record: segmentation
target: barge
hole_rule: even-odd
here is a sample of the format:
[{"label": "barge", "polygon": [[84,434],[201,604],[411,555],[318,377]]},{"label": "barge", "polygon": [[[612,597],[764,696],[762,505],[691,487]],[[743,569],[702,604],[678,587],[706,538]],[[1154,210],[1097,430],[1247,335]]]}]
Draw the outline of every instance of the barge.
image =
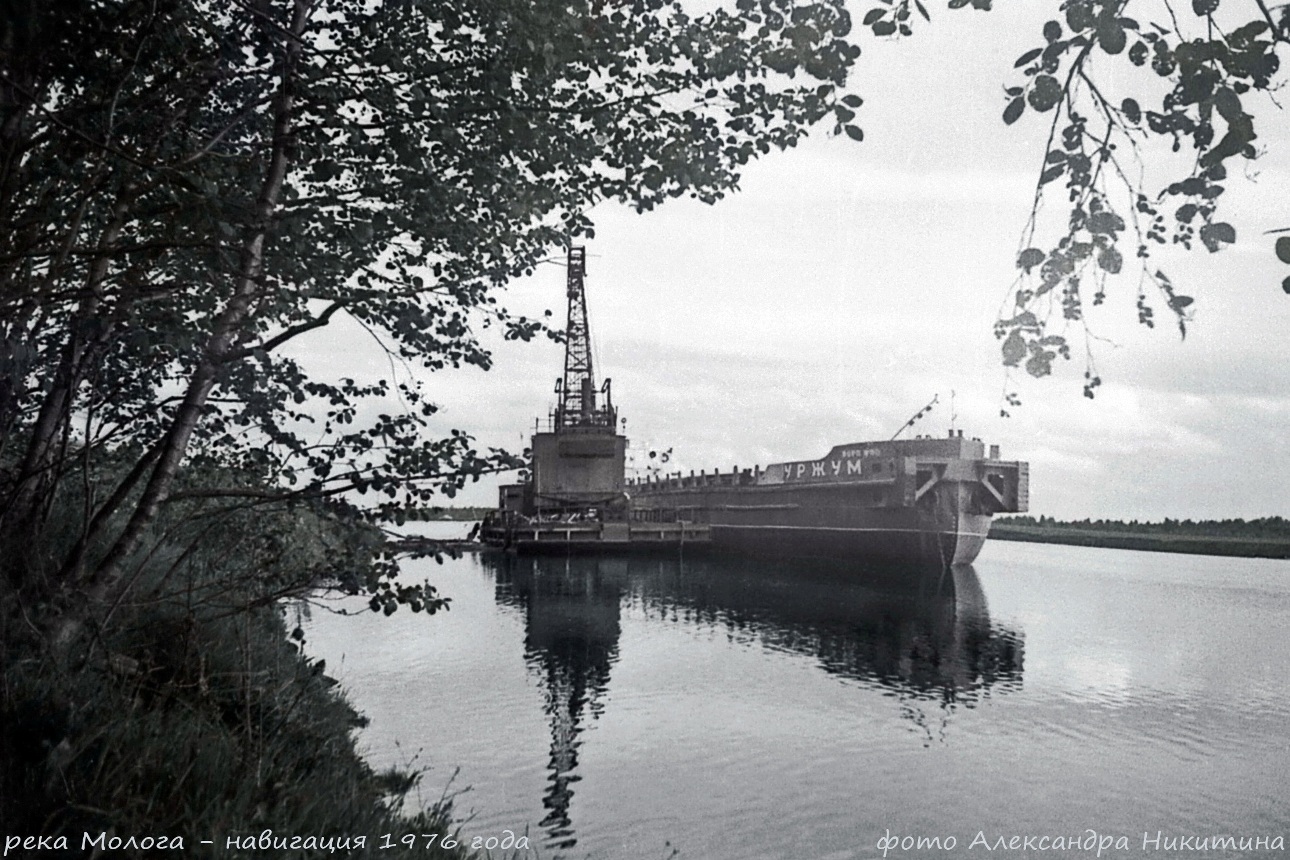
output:
[{"label": "barge", "polygon": [[565,372],[555,385],[557,401],[544,426],[538,421],[532,437],[530,470],[520,483],[500,487],[499,505],[481,524],[480,537],[486,544],[519,552],[612,551],[690,547],[773,555],[850,559],[870,558],[921,564],[968,564],[980,553],[993,515],[1028,510],[1028,464],[1000,459],[998,449],[951,429],[948,438],[922,437],[838,445],[820,459],[784,462],[725,473],[655,476],[629,482],[625,477],[626,438],[620,431],[609,380],[596,388],[586,313],[584,248],[571,248],[569,256]]},{"label": "barge", "polygon": [[1022,512],[1028,509],[1028,463],[1000,460],[998,449],[952,431],[946,439],[929,437],[838,445],[821,459],[777,463],[761,468],[637,481],[628,484],[632,518],[644,521],[682,521],[708,526],[712,546],[745,553],[835,558],[871,558],[927,564],[969,564],[975,559],[984,544],[993,514]]}]

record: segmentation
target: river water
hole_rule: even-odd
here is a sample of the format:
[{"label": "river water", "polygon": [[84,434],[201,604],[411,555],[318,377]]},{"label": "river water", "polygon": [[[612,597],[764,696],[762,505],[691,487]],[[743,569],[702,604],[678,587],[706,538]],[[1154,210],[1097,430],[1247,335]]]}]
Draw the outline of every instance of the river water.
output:
[{"label": "river water", "polygon": [[[426,767],[422,791],[432,801],[448,786],[466,840],[527,833],[533,858],[834,858],[887,857],[1098,856],[1129,857],[1285,855],[1277,849],[1194,851],[1202,838],[1227,835],[1272,847],[1290,834],[1290,563],[994,541],[971,568],[935,573],[777,561],[686,558],[519,558],[489,554],[412,565],[408,579],[428,578],[453,600],[447,613],[337,616],[314,609],[307,623],[306,653],[323,658],[370,724],[358,737],[372,764]],[[898,846],[917,838],[942,840],[918,851]]]}]

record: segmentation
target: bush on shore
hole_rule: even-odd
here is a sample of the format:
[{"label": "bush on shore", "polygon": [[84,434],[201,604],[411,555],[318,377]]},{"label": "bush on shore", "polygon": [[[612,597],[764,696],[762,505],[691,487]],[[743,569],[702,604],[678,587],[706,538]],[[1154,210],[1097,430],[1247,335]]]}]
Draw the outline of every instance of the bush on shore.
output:
[{"label": "bush on shore", "polygon": [[[136,562],[135,597],[112,610],[111,624],[99,624],[74,653],[60,655],[28,615],[51,609],[0,599],[0,634],[4,671],[0,693],[0,817],[5,835],[66,838],[66,856],[92,856],[82,845],[104,833],[137,842],[96,856],[167,856],[170,852],[141,849],[145,837],[183,837],[183,856],[242,857],[387,856],[377,848],[384,836],[451,832],[447,809],[403,804],[419,783],[413,772],[374,772],[355,751],[354,730],[364,723],[317,660],[309,659],[288,633],[279,598],[313,587],[322,577],[342,582],[353,577],[380,542],[370,529],[329,519],[323,510],[285,509],[274,511],[231,511],[208,520],[188,512],[166,524]],[[267,831],[282,842],[267,852],[244,841]],[[418,857],[463,857],[462,850],[426,849],[419,838]],[[348,840],[350,851],[304,848]],[[365,837],[365,850],[354,850],[357,837]]]}]

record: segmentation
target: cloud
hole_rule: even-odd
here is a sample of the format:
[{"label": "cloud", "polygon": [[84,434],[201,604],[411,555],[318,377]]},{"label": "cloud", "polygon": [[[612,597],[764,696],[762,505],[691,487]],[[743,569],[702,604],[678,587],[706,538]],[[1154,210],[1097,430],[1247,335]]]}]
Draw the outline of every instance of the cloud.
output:
[{"label": "cloud", "polygon": [[[1148,288],[1158,325],[1151,331],[1137,324],[1137,276],[1129,272],[1109,282],[1105,306],[1088,309],[1093,339],[1078,324],[1065,328],[1076,357],[1048,379],[1006,378],[991,327],[1012,282],[1047,126],[1036,114],[1008,128],[999,117],[1014,58],[1040,39],[1041,9],[1014,5],[983,15],[944,13],[909,40],[867,47],[853,87],[867,99],[859,118],[867,133],[863,145],[817,132],[797,150],[774,154],[748,168],[740,192],[712,207],[681,199],[643,217],[611,206],[596,209],[596,238],[588,242],[588,294],[597,374],[609,378],[635,450],[673,446],[678,469],[744,466],[819,455],[838,443],[888,437],[936,393],[940,402],[917,431],[941,435],[952,423],[1031,463],[1034,510],[1062,517],[1186,518],[1288,514],[1284,489],[1290,482],[1283,431],[1290,413],[1290,302],[1278,286],[1285,274],[1264,231],[1282,226],[1290,183],[1285,129],[1264,125],[1259,139],[1270,147],[1255,183],[1233,174],[1222,200],[1240,240],[1221,254],[1162,251],[1158,262],[1196,303],[1186,340],[1180,339],[1161,297]],[[444,408],[435,428],[462,427],[487,443],[517,447],[553,402],[552,383],[562,370],[562,352],[550,343],[518,344],[493,342],[496,365],[489,374],[468,370],[426,376],[425,384]],[[552,265],[510,288],[504,301],[522,313],[564,315],[564,270]],[[1105,384],[1092,402],[1081,396],[1086,345]],[[387,372],[358,337],[353,339],[354,365],[370,373]],[[1000,418],[1004,388],[1019,392],[1023,405]],[[489,504],[491,488],[466,498]]]}]

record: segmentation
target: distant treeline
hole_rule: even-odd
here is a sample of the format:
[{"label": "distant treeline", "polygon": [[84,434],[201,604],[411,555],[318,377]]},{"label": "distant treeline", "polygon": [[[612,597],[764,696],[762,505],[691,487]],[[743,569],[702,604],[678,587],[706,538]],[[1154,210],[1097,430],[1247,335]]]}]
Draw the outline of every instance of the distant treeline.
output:
[{"label": "distant treeline", "polygon": [[1224,537],[1238,537],[1258,539],[1290,538],[1290,520],[1277,516],[1253,519],[1195,520],[1188,519],[1180,520],[1167,518],[1159,522],[1149,522],[1095,519],[1064,521],[1045,516],[1036,517],[1024,515],[996,518],[996,524],[1006,526],[1033,526],[1062,529],[1160,535],[1180,535]]},{"label": "distant treeline", "polygon": [[1248,520],[1237,519],[1200,521],[1165,519],[1160,522],[1105,520],[1060,521],[1050,517],[1015,516],[999,518],[992,523],[990,536],[997,539],[1125,549],[1245,557],[1290,558],[1290,521],[1278,516]]}]

